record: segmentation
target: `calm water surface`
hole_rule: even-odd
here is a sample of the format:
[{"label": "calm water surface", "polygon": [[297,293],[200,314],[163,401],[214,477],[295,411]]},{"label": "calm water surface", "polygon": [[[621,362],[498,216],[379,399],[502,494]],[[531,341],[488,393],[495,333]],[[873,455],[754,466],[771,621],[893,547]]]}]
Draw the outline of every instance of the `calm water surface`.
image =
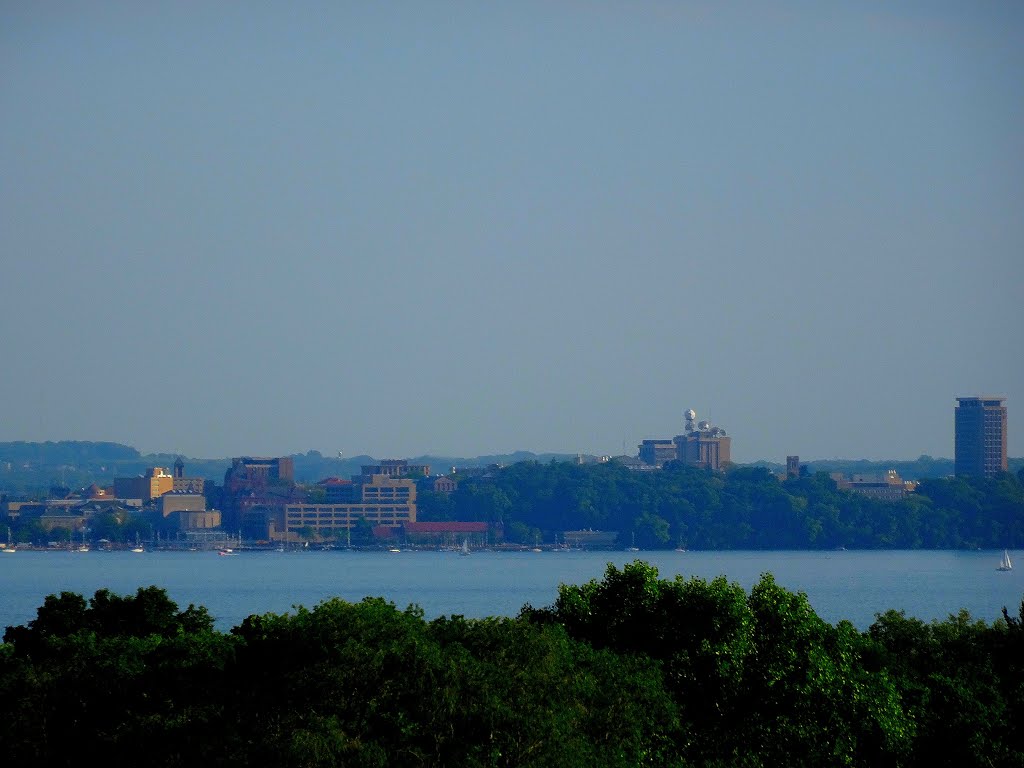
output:
[{"label": "calm water surface", "polygon": [[218,629],[226,631],[254,613],[292,613],[298,605],[311,608],[332,596],[355,602],[367,596],[380,596],[403,608],[412,603],[422,607],[428,619],[457,613],[469,617],[514,616],[526,602],[538,607],[552,604],[560,584],[579,584],[601,578],[608,563],[620,566],[639,558],[656,567],[662,577],[691,576],[709,579],[722,575],[748,590],[768,571],[786,589],[805,592],[818,615],[833,625],[844,618],[863,630],[871,624],[876,614],[892,608],[929,622],[966,608],[974,618],[990,621],[1000,618],[1003,605],[1016,615],[1024,593],[1023,560],[1010,553],[1018,568],[1010,572],[996,571],[1001,552],[918,551],[758,552],[477,552],[465,558],[453,552],[243,552],[228,558],[213,552],[19,552],[0,556],[0,628],[30,621],[47,595],[69,590],[90,597],[101,587],[123,595],[150,584],[164,588],[182,609],[191,603],[205,606],[215,618]]}]

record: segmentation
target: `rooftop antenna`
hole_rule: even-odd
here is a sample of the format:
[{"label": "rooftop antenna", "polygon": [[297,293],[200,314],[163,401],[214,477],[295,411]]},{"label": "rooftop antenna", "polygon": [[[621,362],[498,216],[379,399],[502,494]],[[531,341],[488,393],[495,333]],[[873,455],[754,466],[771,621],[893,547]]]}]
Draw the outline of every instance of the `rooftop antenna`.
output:
[{"label": "rooftop antenna", "polygon": [[686,421],[686,432],[688,433],[693,432],[695,428],[696,412],[692,409],[688,409],[684,414]]}]

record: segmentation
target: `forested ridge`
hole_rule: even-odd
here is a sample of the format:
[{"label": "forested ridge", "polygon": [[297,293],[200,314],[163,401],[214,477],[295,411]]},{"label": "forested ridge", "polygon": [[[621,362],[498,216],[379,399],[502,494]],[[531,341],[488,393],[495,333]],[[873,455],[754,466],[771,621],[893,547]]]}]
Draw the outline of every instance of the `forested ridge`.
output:
[{"label": "forested ridge", "polygon": [[483,475],[466,477],[452,494],[421,492],[418,498],[419,520],[482,520],[501,523],[507,540],[529,543],[539,537],[549,539],[559,531],[585,529],[618,531],[622,542],[634,541],[643,548],[684,546],[693,549],[804,549],[859,548],[915,549],[1010,548],[1024,546],[1024,470],[988,478],[926,478],[900,502],[881,501],[853,491],[840,489],[826,472],[782,480],[766,468],[734,466],[720,473],[676,465],[654,472],[636,472],[614,462],[586,465],[554,461],[518,463]]},{"label": "forested ridge", "polygon": [[816,616],[803,594],[785,591],[767,574],[748,592],[724,579],[661,579],[654,568],[638,560],[586,584],[561,586],[553,606],[523,608],[518,617],[475,619],[447,615],[427,622],[415,605],[402,610],[378,597],[351,604],[335,598],[290,614],[252,615],[228,632],[217,632],[205,607],[180,608],[155,585],[122,597],[101,589],[90,598],[70,592],[48,596],[31,622],[6,629],[0,651],[0,742],[5,766],[123,765],[140,766],[742,766],[1021,766],[1024,760],[1024,609],[989,625],[962,614],[929,624],[889,611],[862,633],[846,621],[833,626]]}]

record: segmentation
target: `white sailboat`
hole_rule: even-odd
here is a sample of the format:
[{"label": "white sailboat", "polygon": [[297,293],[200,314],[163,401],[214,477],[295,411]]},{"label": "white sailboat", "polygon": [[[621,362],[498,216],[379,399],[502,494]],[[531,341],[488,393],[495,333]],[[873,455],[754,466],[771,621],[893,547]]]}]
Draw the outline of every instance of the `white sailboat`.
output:
[{"label": "white sailboat", "polygon": [[3,552],[6,553],[14,553],[16,550],[12,540],[12,533],[9,525],[7,530],[8,534],[7,545]]},{"label": "white sailboat", "polygon": [[1013,567],[1007,550],[1004,549],[1003,555],[999,565],[997,568],[998,571],[1011,571]]},{"label": "white sailboat", "polygon": [[470,551],[468,543],[468,539],[464,539],[461,550],[460,551],[460,555],[469,555]]}]

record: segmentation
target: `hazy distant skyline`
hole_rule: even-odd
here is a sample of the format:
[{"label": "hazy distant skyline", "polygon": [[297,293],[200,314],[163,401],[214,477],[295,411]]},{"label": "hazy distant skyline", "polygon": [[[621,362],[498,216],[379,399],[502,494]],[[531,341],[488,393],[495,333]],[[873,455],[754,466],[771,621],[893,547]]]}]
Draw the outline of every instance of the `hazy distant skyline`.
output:
[{"label": "hazy distant skyline", "polygon": [[687,407],[729,431],[735,460],[952,457],[955,397],[990,393],[1008,398],[1010,456],[1024,456],[1024,89],[1024,6],[1018,3],[567,3],[8,3],[0,6],[0,440],[107,440],[196,458],[321,452],[384,457],[542,453],[634,454],[641,439],[678,435]]}]

